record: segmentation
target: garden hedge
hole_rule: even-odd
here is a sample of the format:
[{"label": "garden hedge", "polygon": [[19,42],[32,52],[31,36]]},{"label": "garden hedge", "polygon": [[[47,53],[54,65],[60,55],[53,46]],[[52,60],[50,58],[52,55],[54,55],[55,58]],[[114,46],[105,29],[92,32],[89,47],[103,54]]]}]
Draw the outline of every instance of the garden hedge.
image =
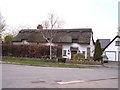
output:
[{"label": "garden hedge", "polygon": [[[7,44],[3,44],[2,47],[2,56],[8,56],[21,57],[25,57],[36,58],[40,58],[44,56],[49,56],[49,51],[50,53],[49,49],[49,46],[41,45],[36,45],[38,44],[32,45],[19,45]],[[52,52],[53,56],[60,57],[61,57],[62,53],[62,49],[61,46],[52,46]]]}]

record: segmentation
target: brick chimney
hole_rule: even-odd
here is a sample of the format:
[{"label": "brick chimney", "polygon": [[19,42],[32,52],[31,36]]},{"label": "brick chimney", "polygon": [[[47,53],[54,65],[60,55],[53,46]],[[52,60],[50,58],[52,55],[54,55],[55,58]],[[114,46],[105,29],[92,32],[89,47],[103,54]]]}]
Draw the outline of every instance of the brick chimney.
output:
[{"label": "brick chimney", "polygon": [[44,27],[40,24],[38,24],[37,29],[42,30],[43,28]]}]

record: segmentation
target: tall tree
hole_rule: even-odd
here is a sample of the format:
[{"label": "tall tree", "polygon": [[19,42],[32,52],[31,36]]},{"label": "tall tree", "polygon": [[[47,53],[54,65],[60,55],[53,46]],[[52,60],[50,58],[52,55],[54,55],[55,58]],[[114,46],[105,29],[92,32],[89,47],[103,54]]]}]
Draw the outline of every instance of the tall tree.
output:
[{"label": "tall tree", "polygon": [[92,58],[96,61],[97,59],[98,61],[102,60],[102,52],[101,45],[98,39],[97,38],[95,45],[94,57]]},{"label": "tall tree", "polygon": [[7,35],[7,37],[6,35],[4,39],[6,44],[11,44],[13,39],[13,35]]},{"label": "tall tree", "polygon": [[42,23],[43,27],[43,29],[44,27],[46,31],[42,30],[41,31],[42,34],[44,39],[46,39],[46,40],[50,45],[50,59],[52,59],[52,43],[53,39],[56,35],[57,31],[55,29],[61,28],[59,27],[62,25],[62,21],[58,20],[58,17],[56,16],[54,15],[56,14],[50,13],[48,17],[48,20],[43,21],[43,25]]}]

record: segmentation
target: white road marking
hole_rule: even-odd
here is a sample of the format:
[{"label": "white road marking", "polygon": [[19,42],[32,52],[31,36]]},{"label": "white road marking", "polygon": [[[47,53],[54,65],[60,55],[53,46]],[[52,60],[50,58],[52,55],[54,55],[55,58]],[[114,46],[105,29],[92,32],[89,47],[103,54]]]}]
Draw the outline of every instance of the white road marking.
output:
[{"label": "white road marking", "polygon": [[83,80],[79,80],[81,81],[75,81],[63,82],[56,82],[59,84],[68,84],[75,83],[86,82]]},{"label": "white road marking", "polygon": [[114,77],[110,77],[108,78],[102,79],[98,79],[88,80],[84,81],[86,80],[79,80],[73,81],[61,82],[57,82],[57,83],[62,85],[65,84],[66,84],[79,83],[87,82],[96,81],[106,80],[111,79],[119,79]]}]

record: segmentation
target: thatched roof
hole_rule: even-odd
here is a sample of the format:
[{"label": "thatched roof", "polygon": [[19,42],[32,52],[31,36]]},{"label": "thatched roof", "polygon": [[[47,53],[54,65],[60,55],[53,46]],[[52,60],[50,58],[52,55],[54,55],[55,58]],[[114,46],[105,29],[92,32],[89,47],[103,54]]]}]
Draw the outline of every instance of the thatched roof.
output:
[{"label": "thatched roof", "polygon": [[51,36],[51,34],[56,33],[56,34],[53,39],[53,43],[70,43],[74,42],[82,44],[88,44],[90,43],[90,39],[92,34],[92,29],[90,28],[83,28],[79,29],[55,29],[51,30],[47,29],[40,30],[36,29],[25,29],[21,30],[18,34],[14,39],[13,42],[21,42],[23,40],[27,40],[28,42],[41,43],[46,43],[46,41],[43,37],[42,33],[43,33],[45,37],[50,38]]}]

